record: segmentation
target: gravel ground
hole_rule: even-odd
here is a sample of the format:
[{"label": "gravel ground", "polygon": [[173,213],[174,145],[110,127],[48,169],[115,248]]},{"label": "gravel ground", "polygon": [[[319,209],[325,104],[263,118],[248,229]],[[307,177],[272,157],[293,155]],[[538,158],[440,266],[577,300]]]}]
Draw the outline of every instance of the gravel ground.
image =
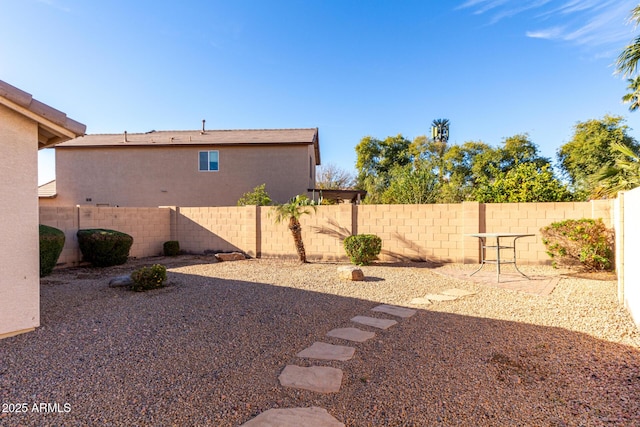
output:
[{"label": "gravel ground", "polygon": [[[423,263],[399,265],[385,264],[362,267],[368,279],[362,283],[337,280],[336,264],[298,264],[291,261],[259,260],[213,263],[209,257],[184,256],[176,259],[158,258],[129,261],[126,265],[104,269],[78,268],[54,271],[41,285],[41,326],[35,332],[0,340],[0,426],[134,426],[237,426],[270,408],[319,406],[349,426],[640,426],[640,335],[625,310],[616,305],[616,282],[565,277],[550,296],[538,296],[456,280],[434,273],[433,266]],[[357,347],[354,359],[344,362],[302,360],[294,355],[316,341],[346,345],[345,341],[324,336],[332,328],[355,326],[348,320],[357,315],[392,318],[369,310],[380,303],[408,306],[411,299],[455,287],[478,292],[472,296],[420,307],[417,314],[384,331],[358,326],[378,334],[368,342],[348,344]],[[332,366],[344,370],[342,389],[333,395],[280,387],[277,377],[287,364]],[[167,288],[143,293],[107,287],[110,278],[156,262],[169,266]],[[547,267],[522,267],[526,273],[558,274]]]}]

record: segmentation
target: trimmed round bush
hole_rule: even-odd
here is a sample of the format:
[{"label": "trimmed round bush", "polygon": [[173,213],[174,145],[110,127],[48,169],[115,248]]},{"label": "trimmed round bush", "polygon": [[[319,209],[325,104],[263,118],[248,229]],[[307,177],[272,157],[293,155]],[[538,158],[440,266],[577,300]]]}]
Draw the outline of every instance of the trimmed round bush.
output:
[{"label": "trimmed round bush", "polygon": [[101,229],[83,229],[77,231],[78,242],[83,256],[83,260],[89,262],[96,267],[104,267],[125,264],[129,255],[129,251],[133,243],[133,237],[127,234],[115,230]]},{"label": "trimmed round bush", "polygon": [[56,265],[63,248],[65,241],[65,236],[63,232],[56,228],[44,225],[39,225],[39,244],[40,266],[40,277],[50,275]]},{"label": "trimmed round bush", "polygon": [[135,271],[130,275],[133,282],[131,289],[137,292],[160,288],[164,287],[164,283],[166,279],[166,267],[159,264],[155,264],[150,267],[143,267]]},{"label": "trimmed round bush", "polygon": [[180,249],[179,242],[177,241],[168,241],[163,243],[163,251],[165,256],[175,256],[179,255]]},{"label": "trimmed round bush", "polygon": [[344,241],[344,247],[347,254],[353,264],[360,265],[367,265],[377,257],[381,251],[382,241],[378,236],[371,234],[363,234],[359,235],[354,235],[347,237]]}]

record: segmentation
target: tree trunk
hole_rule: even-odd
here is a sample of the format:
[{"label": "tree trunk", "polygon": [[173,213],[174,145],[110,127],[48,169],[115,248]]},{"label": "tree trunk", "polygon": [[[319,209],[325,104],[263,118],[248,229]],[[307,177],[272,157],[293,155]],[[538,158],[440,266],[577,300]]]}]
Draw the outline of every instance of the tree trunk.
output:
[{"label": "tree trunk", "polygon": [[299,261],[303,263],[307,263],[306,255],[301,232],[301,226],[298,220],[294,217],[290,217],[289,225],[288,227],[291,231],[294,241],[297,253],[298,253]]}]

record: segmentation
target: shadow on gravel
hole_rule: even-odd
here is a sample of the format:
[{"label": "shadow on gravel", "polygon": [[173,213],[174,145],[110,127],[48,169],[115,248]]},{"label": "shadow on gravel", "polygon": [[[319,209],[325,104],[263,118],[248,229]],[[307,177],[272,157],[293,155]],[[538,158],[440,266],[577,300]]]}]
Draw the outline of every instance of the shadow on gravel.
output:
[{"label": "shadow on gravel", "polygon": [[[198,425],[237,426],[270,408],[320,406],[348,426],[507,426],[640,425],[640,354],[639,350],[563,329],[423,310],[384,331],[353,324],[349,319],[357,315],[394,318],[371,310],[376,302],[241,280],[228,280],[170,272],[170,287],[141,294],[106,287],[113,271],[85,269],[83,280],[64,280],[64,273],[53,273],[54,285],[42,285],[42,327],[34,332],[0,341],[0,424],[4,426],[31,425]],[[287,364],[332,366],[344,370],[342,389],[336,394],[322,394],[280,387],[277,377]],[[356,347],[355,357],[347,362],[317,361],[296,358],[295,354],[317,341]],[[364,343],[351,343],[324,336],[333,328],[355,326],[376,332],[376,337]],[[9,413],[6,404],[26,403],[26,413]],[[43,402],[53,413],[33,412]]]}]

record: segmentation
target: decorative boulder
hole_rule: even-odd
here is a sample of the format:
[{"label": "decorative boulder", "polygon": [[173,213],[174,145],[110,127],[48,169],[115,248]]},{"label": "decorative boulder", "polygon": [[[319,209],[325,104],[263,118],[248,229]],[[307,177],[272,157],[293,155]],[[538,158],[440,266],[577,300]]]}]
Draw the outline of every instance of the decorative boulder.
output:
[{"label": "decorative boulder", "polygon": [[124,275],[122,276],[118,276],[111,279],[109,283],[109,287],[127,287],[132,285],[133,281],[130,275]]},{"label": "decorative boulder", "polygon": [[234,252],[230,253],[219,253],[215,254],[215,258],[219,261],[229,261],[244,260],[247,258],[241,253],[237,252]]},{"label": "decorative boulder", "polygon": [[339,277],[342,279],[354,281],[360,281],[364,280],[364,275],[363,271],[359,268],[354,266],[342,266],[337,269]]}]

